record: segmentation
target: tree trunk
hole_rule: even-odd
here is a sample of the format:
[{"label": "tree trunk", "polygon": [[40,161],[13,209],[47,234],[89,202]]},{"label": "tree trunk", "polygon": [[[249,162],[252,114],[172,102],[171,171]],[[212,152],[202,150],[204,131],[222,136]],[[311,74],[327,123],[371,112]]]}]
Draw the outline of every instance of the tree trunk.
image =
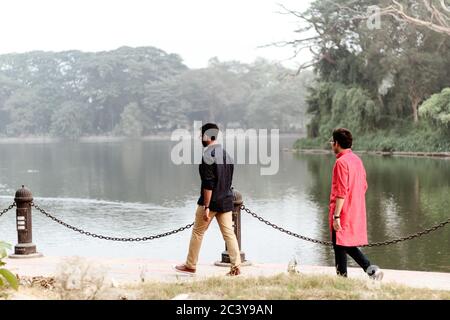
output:
[{"label": "tree trunk", "polygon": [[415,88],[417,86],[412,86],[410,92],[409,96],[411,103],[412,112],[413,116],[413,120],[414,124],[417,124],[419,122],[418,111],[419,105],[422,100],[421,95],[417,93],[417,89],[416,91]]},{"label": "tree trunk", "polygon": [[418,109],[420,101],[420,100],[416,98],[417,99],[413,99],[412,103],[413,119],[413,120],[416,125],[419,121],[418,114]]}]

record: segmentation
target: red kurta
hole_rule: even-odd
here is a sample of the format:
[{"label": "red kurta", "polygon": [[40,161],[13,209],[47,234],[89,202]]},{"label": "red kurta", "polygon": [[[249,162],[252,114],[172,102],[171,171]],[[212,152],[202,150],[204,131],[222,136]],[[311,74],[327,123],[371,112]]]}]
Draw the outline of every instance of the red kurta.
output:
[{"label": "red kurta", "polygon": [[366,206],[365,203],[365,194],[368,186],[366,180],[366,173],[361,159],[349,149],[347,149],[337,155],[337,159],[333,169],[331,194],[330,199],[329,213],[330,231],[333,231],[333,217],[335,210],[336,202],[336,198],[344,198],[344,204],[340,216],[341,230],[336,233],[336,244],[343,246],[358,246],[367,244]]}]

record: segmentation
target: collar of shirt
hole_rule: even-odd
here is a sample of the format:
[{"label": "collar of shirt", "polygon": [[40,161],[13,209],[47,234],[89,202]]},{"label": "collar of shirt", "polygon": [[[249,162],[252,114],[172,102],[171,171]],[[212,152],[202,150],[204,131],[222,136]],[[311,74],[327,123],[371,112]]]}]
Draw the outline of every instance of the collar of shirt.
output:
[{"label": "collar of shirt", "polygon": [[203,154],[206,155],[204,154],[209,154],[216,148],[220,146],[220,144],[216,143],[214,143],[209,145],[204,149]]},{"label": "collar of shirt", "polygon": [[350,149],[346,149],[344,150],[338,154],[336,156],[337,160],[338,159],[344,155],[352,152],[352,150]]}]

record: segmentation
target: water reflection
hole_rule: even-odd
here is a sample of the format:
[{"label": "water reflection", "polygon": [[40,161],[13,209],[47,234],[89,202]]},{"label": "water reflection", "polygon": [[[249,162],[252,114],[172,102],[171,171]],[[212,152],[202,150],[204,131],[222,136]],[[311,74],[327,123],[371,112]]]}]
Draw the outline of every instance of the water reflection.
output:
[{"label": "water reflection", "polygon": [[[0,156],[0,207],[8,205],[16,188],[24,183],[32,190],[39,204],[67,222],[94,232],[115,236],[146,236],[170,230],[191,222],[199,189],[197,166],[185,165],[177,166],[170,163],[170,150],[174,143],[167,141],[82,144],[81,143],[17,145],[2,145]],[[394,158],[363,156],[368,175],[369,188],[367,198],[369,240],[379,241],[411,233],[448,218],[450,201],[450,161],[436,159]],[[328,239],[327,209],[331,179],[331,171],[335,158],[331,155],[298,155],[280,152],[280,172],[274,176],[261,176],[257,165],[236,165],[235,187],[242,192],[246,205],[266,218],[288,229],[313,237]],[[185,256],[190,234],[186,232],[152,242],[135,244],[114,243],[87,238],[64,228],[34,213],[34,237],[39,249],[47,255],[60,255],[75,254],[105,256],[145,257],[155,259],[183,260]],[[322,264],[333,265],[333,256],[330,249],[301,241],[269,228],[248,215],[243,215],[243,248],[250,259],[261,262],[287,262],[295,255],[302,264]],[[450,271],[450,229],[446,229],[410,242],[387,247],[365,249],[371,259],[382,267],[422,270]],[[219,258],[224,244],[217,227],[214,223],[206,236],[200,260],[206,262],[211,262]],[[14,214],[10,213],[0,219],[0,232],[3,240],[16,243]],[[293,143],[291,139],[282,141],[281,148]]]}]

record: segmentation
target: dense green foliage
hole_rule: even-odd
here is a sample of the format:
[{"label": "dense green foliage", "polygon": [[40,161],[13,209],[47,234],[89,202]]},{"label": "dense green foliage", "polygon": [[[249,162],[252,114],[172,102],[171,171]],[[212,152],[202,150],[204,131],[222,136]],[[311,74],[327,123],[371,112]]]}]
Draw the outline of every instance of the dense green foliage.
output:
[{"label": "dense green foliage", "polygon": [[1,113],[0,133],[9,136],[46,135],[50,133],[66,137],[75,137],[85,134],[97,135],[112,132],[120,121],[122,112],[127,104],[140,101],[145,98],[145,84],[159,82],[179,74],[187,69],[183,64],[180,57],[154,48],[130,48],[124,47],[112,52],[86,53],[75,51],[57,53],[47,52],[32,52],[24,54],[9,54],[0,56],[0,107]]},{"label": "dense green foliage", "polygon": [[[450,136],[448,131],[450,115],[450,98],[449,89],[441,91],[450,86],[450,39],[448,35],[439,33],[385,16],[381,19],[381,28],[370,28],[366,20],[360,18],[360,12],[366,12],[370,5],[389,6],[390,0],[375,1],[369,0],[360,1],[340,0],[333,3],[327,0],[315,0],[304,14],[299,15],[310,25],[305,30],[314,30],[316,37],[306,42],[316,53],[314,62],[317,81],[310,89],[308,99],[308,112],[313,116],[308,128],[308,139],[298,142],[297,147],[317,147],[322,145],[320,141],[326,141],[335,127],[348,127],[359,139],[359,148],[399,150],[418,149],[449,150]],[[421,1],[400,1],[411,15],[426,19],[428,12]],[[305,41],[301,39],[297,42],[305,45]]]},{"label": "dense green foliage", "polygon": [[[403,128],[398,128],[379,130],[371,133],[361,134],[354,137],[353,149],[359,150],[391,152],[395,151],[408,152],[449,152],[450,148],[450,138],[442,133],[438,133],[427,125],[421,125],[414,127],[408,125]],[[331,149],[328,142],[330,137],[325,138],[323,137],[300,139],[296,141],[294,148],[299,149]]]},{"label": "dense green foliage", "polygon": [[237,62],[222,62],[211,58],[208,68],[191,70],[186,67],[179,56],[151,47],[132,48],[123,47],[109,52],[87,53],[77,51],[59,52],[36,52],[0,55],[0,136],[15,136],[50,135],[66,138],[76,138],[86,135],[122,135],[133,137],[171,131],[176,128],[192,126],[194,120],[215,121],[225,126],[233,124],[243,127],[278,128],[282,131],[298,130],[305,127],[304,116],[306,109],[304,98],[306,94],[305,83],[310,82],[313,76],[312,72],[306,72],[297,77],[289,77],[290,71],[277,64],[260,59],[251,64],[244,64]]},{"label": "dense green foliage", "polygon": [[440,93],[432,95],[431,97],[422,104],[419,110],[419,114],[424,118],[430,121],[431,125],[439,128],[443,130],[445,134],[450,135],[450,88],[446,88]]}]

